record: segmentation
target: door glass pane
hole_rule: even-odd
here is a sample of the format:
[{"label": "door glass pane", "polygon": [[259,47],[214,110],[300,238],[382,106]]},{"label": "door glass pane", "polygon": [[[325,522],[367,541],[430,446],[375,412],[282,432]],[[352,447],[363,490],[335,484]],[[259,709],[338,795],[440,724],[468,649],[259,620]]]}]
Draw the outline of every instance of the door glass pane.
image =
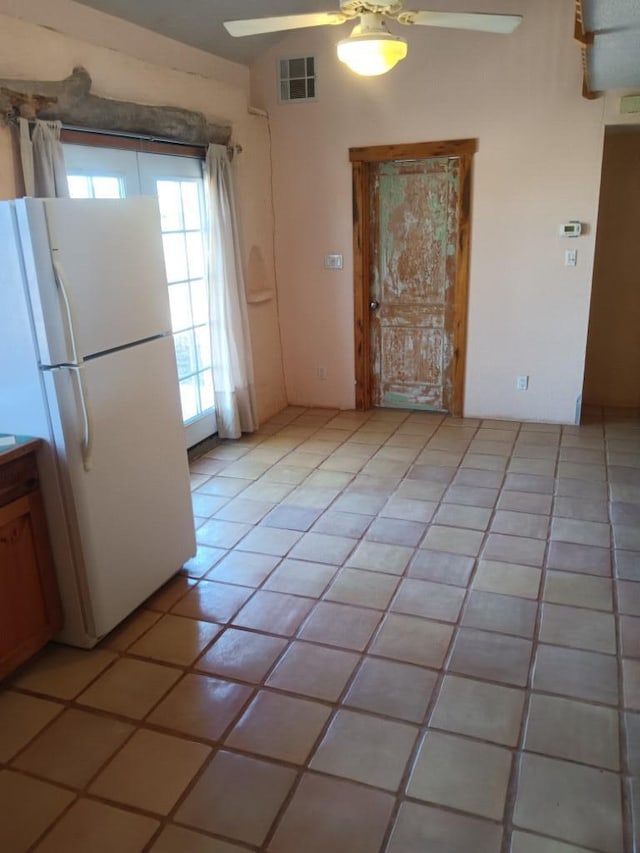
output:
[{"label": "door glass pane", "polygon": [[91,198],[91,190],[90,181],[87,176],[79,175],[68,175],[68,181],[69,193],[71,198]]},{"label": "door glass pane", "polygon": [[204,250],[202,181],[165,177],[155,180],[160,203],[166,269],[170,288],[172,319],[183,405],[183,417],[186,422],[193,418],[199,417],[212,409],[214,401],[207,285],[205,278]]},{"label": "door glass pane", "polygon": [[92,179],[94,195],[95,198],[120,198],[123,196],[119,180],[115,177],[109,176],[94,176]]},{"label": "door glass pane", "polygon": [[184,227],[187,229],[200,230],[201,226],[200,199],[199,201],[198,187],[195,182],[186,182],[181,182],[184,219]]},{"label": "door glass pane", "polygon": [[175,284],[169,286],[170,305],[172,324],[172,329],[174,332],[186,329],[192,326],[191,301],[190,302],[189,284],[186,282]]},{"label": "door glass pane", "polygon": [[211,367],[211,350],[209,330],[206,326],[203,326],[195,329],[198,368]]},{"label": "door glass pane", "polygon": [[182,229],[182,208],[180,196],[180,184],[175,181],[159,180],[156,182],[161,218],[161,225],[163,232],[168,231],[177,231]]},{"label": "door glass pane", "polygon": [[210,370],[198,374],[201,404],[204,410],[214,408],[214,395],[212,378],[212,374]]},{"label": "door glass pane", "polygon": [[197,381],[197,377],[193,376],[185,380],[180,380],[180,389],[181,403],[183,415],[183,419],[187,421],[197,416],[199,411],[198,388]]},{"label": "door glass pane", "polygon": [[70,173],[67,177],[70,198],[125,198],[124,182],[121,177],[116,175],[92,174],[76,174]]},{"label": "door glass pane", "polygon": [[209,317],[208,296],[206,284],[205,280],[191,281],[191,301],[193,316],[193,321],[195,325],[208,324]]},{"label": "door glass pane", "polygon": [[183,233],[164,233],[163,238],[164,250],[167,279],[170,284],[174,282],[187,280],[189,277],[188,273],[187,258],[185,248],[185,239]]},{"label": "door glass pane", "polygon": [[204,275],[204,269],[202,239],[201,235],[199,231],[195,231],[186,234],[186,242],[188,261],[189,278],[193,279],[200,278]]},{"label": "door glass pane", "polygon": [[194,336],[193,330],[186,331],[174,334],[174,339],[178,372],[179,378],[183,378],[197,371],[197,365]]}]

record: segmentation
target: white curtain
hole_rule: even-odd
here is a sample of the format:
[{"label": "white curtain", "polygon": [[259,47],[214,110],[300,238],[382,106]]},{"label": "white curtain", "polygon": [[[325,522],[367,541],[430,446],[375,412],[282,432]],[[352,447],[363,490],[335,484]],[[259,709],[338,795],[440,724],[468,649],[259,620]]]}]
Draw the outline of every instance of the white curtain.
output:
[{"label": "white curtain", "polygon": [[69,197],[63,149],[60,139],[61,122],[36,120],[31,137],[29,121],[19,118],[20,140],[20,151],[25,187],[25,195],[35,197]]},{"label": "white curtain", "polygon": [[252,357],[244,279],[239,247],[239,236],[230,161],[226,146],[210,145],[207,152],[206,169],[209,209],[209,253],[208,258],[210,318],[214,392],[218,433],[221,438],[239,438],[242,432],[251,432],[258,427]]}]

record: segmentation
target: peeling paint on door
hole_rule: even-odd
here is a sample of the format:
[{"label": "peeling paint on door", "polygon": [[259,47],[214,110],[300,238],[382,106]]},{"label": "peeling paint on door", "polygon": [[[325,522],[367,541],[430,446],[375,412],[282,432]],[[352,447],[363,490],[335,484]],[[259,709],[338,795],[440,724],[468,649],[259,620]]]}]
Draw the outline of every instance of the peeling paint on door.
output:
[{"label": "peeling paint on door", "polygon": [[451,366],[453,357],[453,296],[456,273],[456,252],[458,229],[459,158],[433,158],[424,160],[381,162],[377,166],[371,186],[371,300],[380,304],[371,317],[371,351],[373,371],[373,397],[375,405],[442,410],[449,410],[452,390]]}]

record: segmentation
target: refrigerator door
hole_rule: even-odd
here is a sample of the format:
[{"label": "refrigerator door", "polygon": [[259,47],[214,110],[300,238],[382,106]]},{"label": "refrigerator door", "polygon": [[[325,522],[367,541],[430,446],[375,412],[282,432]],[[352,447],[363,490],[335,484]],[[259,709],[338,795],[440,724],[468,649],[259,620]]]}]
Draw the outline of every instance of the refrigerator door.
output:
[{"label": "refrigerator door", "polygon": [[9,433],[29,435],[43,439],[44,443],[38,454],[40,485],[45,502],[49,532],[56,568],[69,567],[69,571],[58,571],[58,585],[63,599],[67,630],[71,632],[74,625],[77,633],[69,633],[70,638],[81,643],[84,632],[83,614],[72,569],[74,561],[68,526],[66,521],[56,458],[52,448],[52,426],[45,391],[42,372],[38,367],[38,353],[31,329],[31,322],[22,266],[20,244],[12,202],[0,202],[0,292],[1,296],[0,319],[0,429]]},{"label": "refrigerator door", "polygon": [[41,363],[51,365],[72,362],[168,332],[172,328],[157,199],[144,197],[125,199],[26,199],[17,205],[31,300]]},{"label": "refrigerator door", "polygon": [[62,482],[68,520],[80,554],[79,584],[86,594],[87,631],[97,638],[108,632],[174,573],[196,552],[187,458],[184,449],[174,350],[172,337],[162,337],[88,361],[81,369],[91,432],[90,470],[86,470],[81,450],[84,431],[77,371],[66,367],[47,371],[47,394],[55,410],[59,433],[55,437],[59,458],[64,458]]}]

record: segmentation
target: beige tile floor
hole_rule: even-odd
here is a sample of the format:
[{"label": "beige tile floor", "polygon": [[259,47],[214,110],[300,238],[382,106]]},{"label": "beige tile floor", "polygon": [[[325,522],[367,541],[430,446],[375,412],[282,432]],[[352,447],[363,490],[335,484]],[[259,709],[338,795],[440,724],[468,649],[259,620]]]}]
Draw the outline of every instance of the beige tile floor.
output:
[{"label": "beige tile floor", "polygon": [[191,465],[199,545],[198,556],[97,649],[87,652],[53,645],[0,690],[0,851],[11,853],[33,849],[50,853],[240,853],[247,850],[286,853],[632,853],[640,814],[640,422],[615,412],[591,412],[582,427],[444,418],[438,415],[379,410],[363,413],[288,408],[251,437],[217,446]]}]

